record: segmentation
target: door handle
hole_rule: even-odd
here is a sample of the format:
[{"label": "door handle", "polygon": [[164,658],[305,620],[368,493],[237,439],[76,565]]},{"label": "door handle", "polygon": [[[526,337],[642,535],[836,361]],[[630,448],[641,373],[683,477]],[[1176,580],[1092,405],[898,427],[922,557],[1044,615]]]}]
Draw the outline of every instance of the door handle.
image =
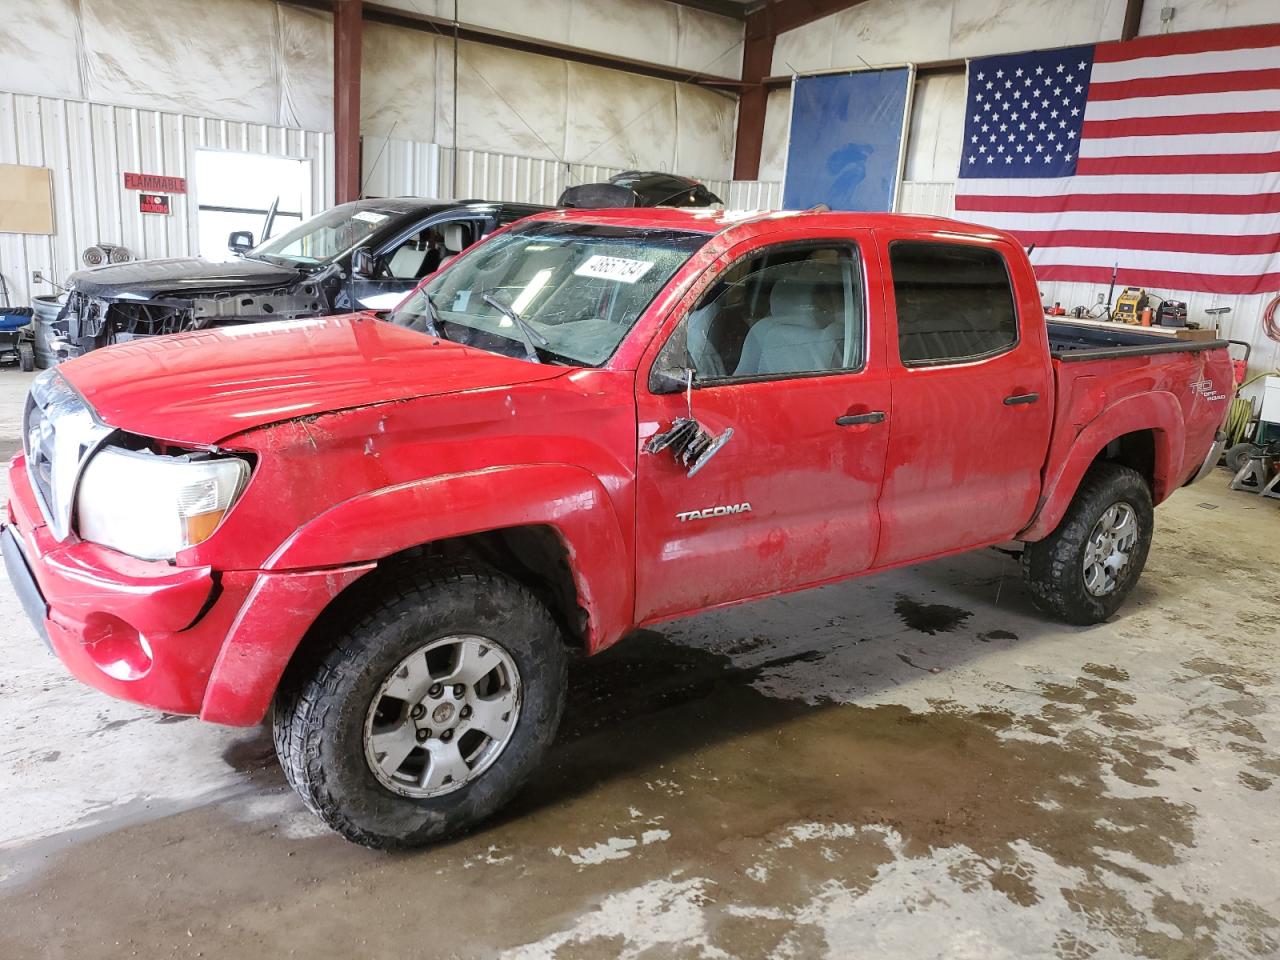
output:
[{"label": "door handle", "polygon": [[878,423],[883,422],[886,418],[885,412],[881,411],[873,411],[869,413],[845,415],[836,418],[835,424],[839,426],[847,426]]},{"label": "door handle", "polygon": [[1003,405],[1010,406],[1028,404],[1037,402],[1040,396],[1038,392],[1025,393],[1027,394],[1011,395],[1003,399]]}]

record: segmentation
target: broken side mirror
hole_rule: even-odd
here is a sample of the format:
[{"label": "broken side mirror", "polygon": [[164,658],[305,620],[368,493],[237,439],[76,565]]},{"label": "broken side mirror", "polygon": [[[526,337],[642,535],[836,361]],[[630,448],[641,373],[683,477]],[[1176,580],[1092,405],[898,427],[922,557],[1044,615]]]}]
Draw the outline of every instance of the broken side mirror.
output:
[{"label": "broken side mirror", "polygon": [[253,248],[254,244],[254,234],[250,231],[234,231],[230,233],[228,240],[228,250],[232,253],[238,255],[243,255]]},{"label": "broken side mirror", "polygon": [[373,278],[375,271],[375,262],[372,254],[367,248],[359,248],[352,254],[351,271],[354,276],[364,279]]},{"label": "broken side mirror", "polygon": [[687,367],[663,368],[655,365],[652,369],[649,380],[649,386],[652,393],[661,395],[681,393],[689,389],[695,374],[692,369]]}]

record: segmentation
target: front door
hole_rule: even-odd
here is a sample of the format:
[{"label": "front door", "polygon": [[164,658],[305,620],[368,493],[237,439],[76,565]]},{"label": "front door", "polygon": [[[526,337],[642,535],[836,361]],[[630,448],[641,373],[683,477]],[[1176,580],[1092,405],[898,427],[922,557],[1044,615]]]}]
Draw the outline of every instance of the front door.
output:
[{"label": "front door", "polygon": [[426,277],[438,270],[479,238],[488,221],[471,217],[455,219],[435,219],[415,225],[375,251],[373,276],[355,279],[355,299],[359,310],[388,311],[395,307]]},{"label": "front door", "polygon": [[1010,538],[1029,521],[1037,502],[1050,431],[1053,382],[1043,324],[1028,324],[1020,331],[1019,312],[1039,309],[1038,303],[1017,305],[1002,243],[961,241],[945,236],[889,236],[882,254],[889,266],[896,324],[891,342],[892,408],[889,433],[890,449],[880,504],[882,531],[876,566],[901,563]]},{"label": "front door", "polygon": [[[728,602],[778,592],[854,573],[871,566],[878,537],[877,501],[886,452],[889,388],[882,341],[867,338],[867,315],[881,313],[879,297],[868,303],[863,291],[881,289],[853,240],[843,238],[761,246],[749,243],[729,253],[714,277],[691,292],[693,306],[660,350],[649,377],[643,371],[637,385],[640,451],[637,472],[637,622],[656,620]],[[672,451],[645,452],[650,440],[690,414],[712,438],[734,433],[693,477]],[[679,383],[681,368],[694,369],[691,389],[656,392]],[[882,329],[877,315],[870,328]]]}]

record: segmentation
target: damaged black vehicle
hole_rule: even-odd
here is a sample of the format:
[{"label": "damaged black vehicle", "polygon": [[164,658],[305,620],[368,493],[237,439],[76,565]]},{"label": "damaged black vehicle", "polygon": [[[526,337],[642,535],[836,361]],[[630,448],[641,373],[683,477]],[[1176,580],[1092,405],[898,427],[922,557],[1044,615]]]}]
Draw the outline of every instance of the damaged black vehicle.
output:
[{"label": "damaged black vehicle", "polygon": [[255,247],[251,233],[239,230],[228,239],[235,259],[219,263],[198,257],[150,260],[101,266],[72,274],[67,283],[68,300],[56,324],[59,354],[67,359],[117,342],[207,327],[316,316],[362,309],[381,311],[394,308],[419,282],[475,242],[504,225],[548,208],[526,204],[396,198],[364,200],[338,205]]}]

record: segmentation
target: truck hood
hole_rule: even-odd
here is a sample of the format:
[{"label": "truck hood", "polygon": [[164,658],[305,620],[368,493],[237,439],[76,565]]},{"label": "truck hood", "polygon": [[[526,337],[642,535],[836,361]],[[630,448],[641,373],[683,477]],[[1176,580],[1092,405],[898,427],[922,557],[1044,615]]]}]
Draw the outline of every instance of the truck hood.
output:
[{"label": "truck hood", "polygon": [[217,328],[127,342],[88,354],[57,367],[107,424],[139,435],[193,445],[211,445],[240,432],[278,422],[379,403],[536,382],[565,374],[570,368],[532,363],[444,341],[360,314]]},{"label": "truck hood", "polygon": [[102,266],[76,272],[69,278],[69,286],[87,296],[111,299],[145,300],[160,296],[214,289],[224,291],[279,286],[296,282],[302,275],[301,270],[257,260],[240,259],[224,262],[214,262],[195,257],[150,260]]}]

